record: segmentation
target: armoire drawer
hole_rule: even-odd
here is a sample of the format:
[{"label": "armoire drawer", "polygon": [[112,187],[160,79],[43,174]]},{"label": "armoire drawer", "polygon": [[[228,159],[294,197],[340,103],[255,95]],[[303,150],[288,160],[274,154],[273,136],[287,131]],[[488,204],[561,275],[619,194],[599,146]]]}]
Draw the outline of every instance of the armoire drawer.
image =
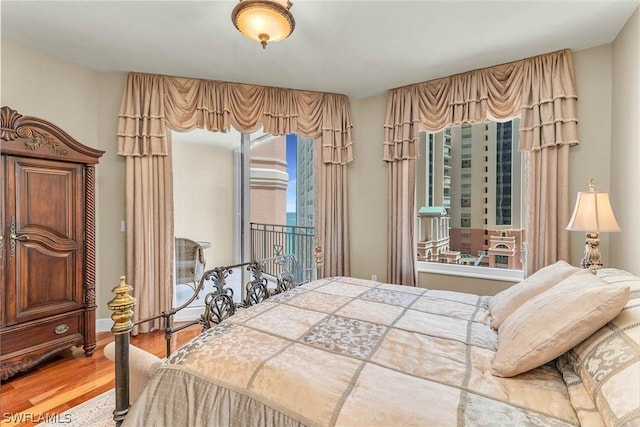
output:
[{"label": "armoire drawer", "polygon": [[11,357],[11,354],[18,351],[22,353],[26,351],[76,339],[82,340],[82,311],[77,313],[61,315],[23,324],[2,332],[0,336],[2,359]]}]

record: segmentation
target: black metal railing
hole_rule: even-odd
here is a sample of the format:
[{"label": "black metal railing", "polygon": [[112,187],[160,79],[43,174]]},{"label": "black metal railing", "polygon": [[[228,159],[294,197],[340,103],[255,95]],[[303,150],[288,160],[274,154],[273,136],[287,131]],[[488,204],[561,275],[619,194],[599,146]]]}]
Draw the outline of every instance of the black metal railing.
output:
[{"label": "black metal railing", "polygon": [[[297,283],[303,283],[313,280],[315,271],[315,229],[311,227],[256,223],[250,223],[251,253],[251,259],[263,259],[282,254],[294,254],[295,264],[291,269]],[[282,273],[282,265],[273,261],[265,265],[264,273],[268,275],[277,276]]]}]

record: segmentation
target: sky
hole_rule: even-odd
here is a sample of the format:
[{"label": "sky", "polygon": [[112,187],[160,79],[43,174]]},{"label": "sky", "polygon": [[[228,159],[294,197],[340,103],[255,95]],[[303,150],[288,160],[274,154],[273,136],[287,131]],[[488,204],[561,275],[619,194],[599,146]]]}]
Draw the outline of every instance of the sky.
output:
[{"label": "sky", "polygon": [[297,166],[297,158],[296,149],[297,137],[293,134],[288,134],[286,137],[286,153],[287,171],[289,175],[289,180],[286,193],[286,212],[296,212],[296,188]]}]

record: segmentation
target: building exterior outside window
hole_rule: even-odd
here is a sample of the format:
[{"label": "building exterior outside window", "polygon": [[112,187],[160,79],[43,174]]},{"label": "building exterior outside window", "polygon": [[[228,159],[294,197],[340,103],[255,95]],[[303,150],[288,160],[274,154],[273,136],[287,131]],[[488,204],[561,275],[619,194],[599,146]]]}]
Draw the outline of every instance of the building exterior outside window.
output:
[{"label": "building exterior outside window", "polygon": [[[521,252],[524,236],[522,225],[523,176],[522,155],[519,151],[519,118],[502,123],[490,122],[451,127],[439,132],[421,134],[420,141],[424,160],[418,161],[417,176],[417,209],[430,214],[419,214],[418,260],[515,269],[522,269]],[[423,231],[439,229],[438,242],[429,240],[434,235]],[[448,240],[442,240],[442,230],[446,225]],[[439,254],[426,254],[426,249],[439,250]],[[433,214],[442,211],[442,216]]]},{"label": "building exterior outside window", "polygon": [[296,185],[296,226],[315,227],[315,196],[314,153],[314,140],[302,138],[292,135],[296,140],[296,156],[297,162]]},{"label": "building exterior outside window", "polygon": [[[315,223],[314,140],[302,138],[294,134],[283,136],[275,136],[265,135],[258,140],[251,142],[251,183],[250,187],[251,249],[252,258],[258,259],[271,257],[279,251],[294,255],[296,260],[295,280],[300,281],[307,280],[314,271]],[[273,266],[269,264],[264,268],[266,273],[271,274]]]},{"label": "building exterior outside window", "polygon": [[273,136],[265,135],[256,143],[252,142],[251,147],[250,174],[250,212],[250,219],[251,223],[275,224],[286,224],[286,192],[290,177],[287,169],[285,136]]}]

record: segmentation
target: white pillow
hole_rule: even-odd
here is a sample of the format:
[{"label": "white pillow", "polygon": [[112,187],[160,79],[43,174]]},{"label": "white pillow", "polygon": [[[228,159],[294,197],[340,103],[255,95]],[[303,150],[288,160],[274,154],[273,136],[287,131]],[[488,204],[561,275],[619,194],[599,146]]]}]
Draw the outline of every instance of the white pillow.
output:
[{"label": "white pillow", "polygon": [[525,302],[555,285],[570,275],[577,272],[585,270],[572,266],[564,261],[559,261],[539,270],[522,281],[508,288],[492,297],[489,304],[489,311],[491,315],[491,326],[497,330],[505,319]]},{"label": "white pillow", "polygon": [[532,298],[511,314],[501,325],[498,331],[498,348],[492,367],[492,373],[497,376],[510,377],[535,368],[556,358],[587,338],[618,315],[629,299],[630,292],[628,286],[610,285],[587,271],[583,273],[573,274],[552,288]]}]

